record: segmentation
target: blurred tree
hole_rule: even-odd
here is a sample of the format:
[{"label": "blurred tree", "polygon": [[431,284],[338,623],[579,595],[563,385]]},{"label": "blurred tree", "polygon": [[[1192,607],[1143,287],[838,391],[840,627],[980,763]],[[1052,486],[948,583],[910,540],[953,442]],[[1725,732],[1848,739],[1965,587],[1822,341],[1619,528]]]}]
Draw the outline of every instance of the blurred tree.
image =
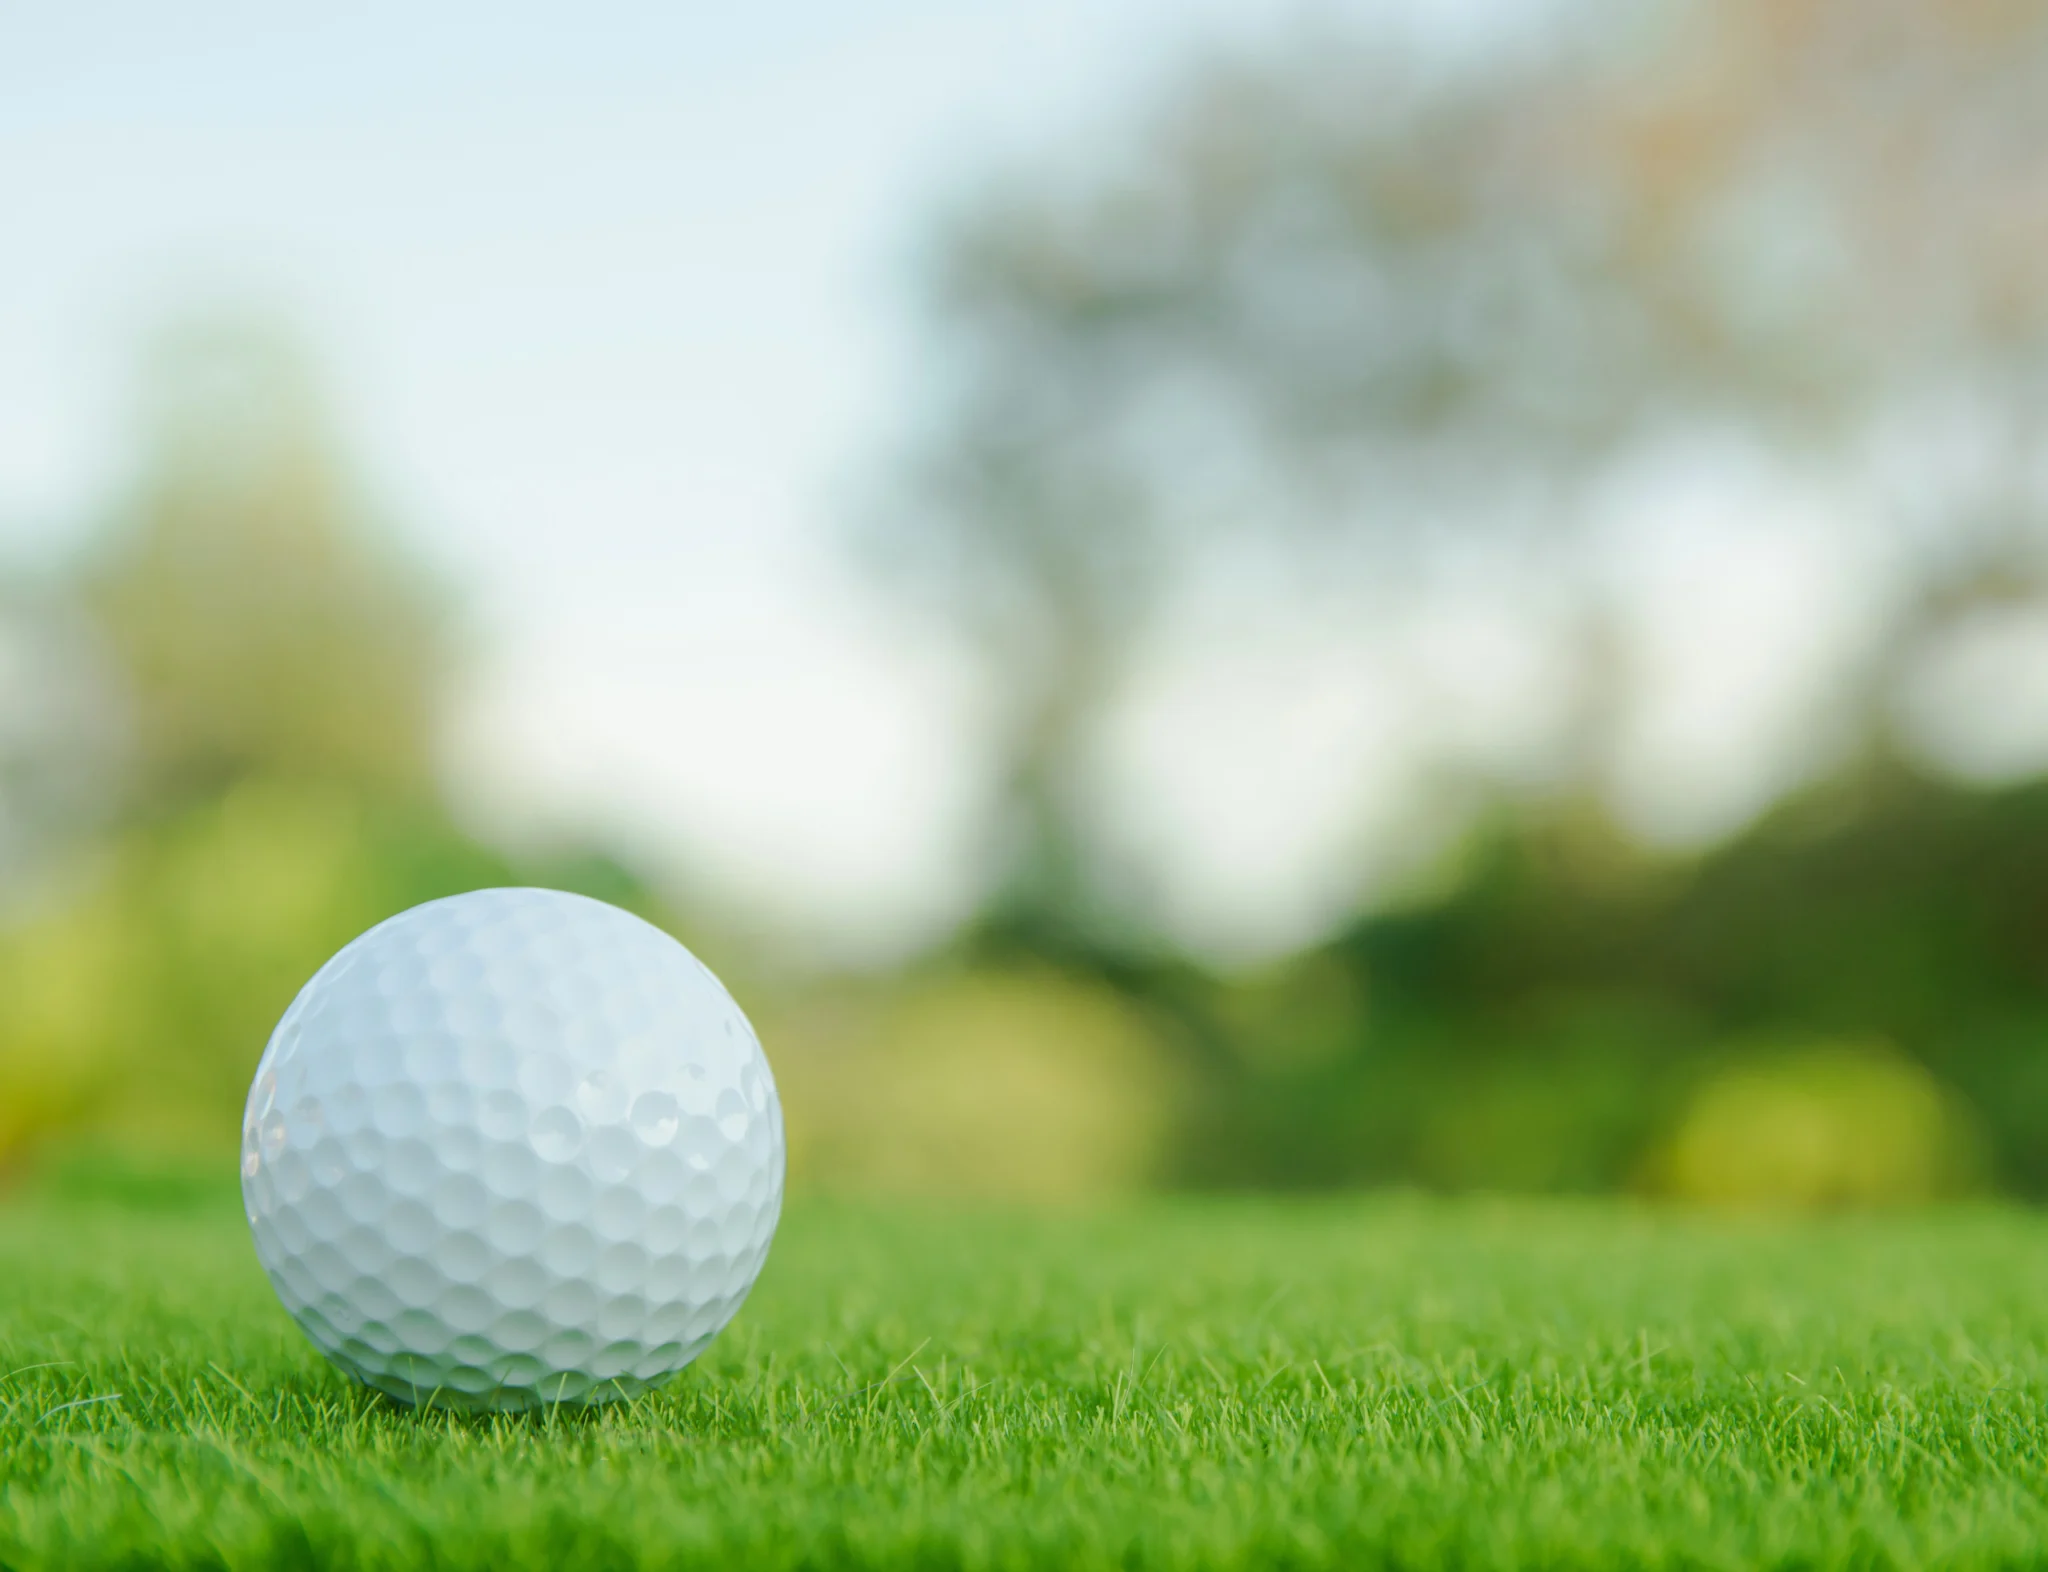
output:
[{"label": "blurred tree", "polygon": [[1010,855],[993,906],[997,923],[1069,935],[1099,922],[1081,793],[1084,759],[1126,661],[1183,575],[1219,542],[1365,556],[1383,571],[1413,566],[1449,539],[1485,530],[1576,587],[1578,788],[1597,790],[1632,693],[1625,646],[1579,538],[1604,484],[1671,445],[1712,434],[1848,472],[1873,460],[1935,479],[1892,539],[1905,561],[1898,619],[1855,701],[1872,736],[1924,649],[1996,599],[2041,598],[2044,506],[2038,452],[2048,370],[2048,11],[2020,0],[1715,0],[1635,13],[1573,11],[1541,44],[1458,65],[1399,58],[1381,42],[1316,36],[1303,49],[1215,63],[1191,78],[1133,138],[1077,174],[993,184],[942,230],[928,286],[944,381],[904,499],[879,529],[878,555],[976,647],[999,700]]},{"label": "blurred tree", "polygon": [[661,922],[663,905],[628,869],[594,854],[517,865],[452,823],[434,782],[434,722],[446,648],[436,598],[370,521],[341,461],[306,358],[279,334],[245,321],[197,321],[163,339],[148,367],[145,463],[129,503],[72,579],[58,574],[0,622],[0,800],[40,843],[85,793],[73,760],[102,731],[129,736],[96,749],[98,793],[120,799],[10,894],[0,918],[0,1169],[54,1135],[94,1130],[134,1144],[234,1151],[243,1095],[266,1036],[298,988],[331,953],[370,925],[411,904],[481,886],[535,881],[598,895]]},{"label": "blurred tree", "polygon": [[141,482],[85,583],[84,599],[124,681],[136,753],[136,800],[156,808],[208,796],[251,773],[280,773],[417,796],[432,789],[431,729],[443,654],[431,598],[368,524],[333,443],[308,365],[290,341],[258,325],[231,320],[194,322],[164,338],[149,369],[151,442]]},{"label": "blurred tree", "polygon": [[49,865],[104,823],[115,803],[124,750],[115,695],[117,674],[107,668],[89,628],[57,588],[22,574],[11,580],[0,576],[0,917]]},{"label": "blurred tree", "polygon": [[[1892,621],[1870,650],[1857,695],[1869,755],[1896,762],[1898,698],[1941,647],[1990,620],[2048,608],[2048,484],[2037,458],[2048,429],[2048,163],[2048,12],[2026,0],[1740,0],[1695,8],[1658,70],[1588,118],[1614,188],[1645,193],[1630,221],[1629,253],[1706,278],[1726,307],[1823,376],[1843,421],[1836,434],[1860,445],[1900,581]],[[1765,430],[1780,410],[1764,401],[1747,418]]]}]

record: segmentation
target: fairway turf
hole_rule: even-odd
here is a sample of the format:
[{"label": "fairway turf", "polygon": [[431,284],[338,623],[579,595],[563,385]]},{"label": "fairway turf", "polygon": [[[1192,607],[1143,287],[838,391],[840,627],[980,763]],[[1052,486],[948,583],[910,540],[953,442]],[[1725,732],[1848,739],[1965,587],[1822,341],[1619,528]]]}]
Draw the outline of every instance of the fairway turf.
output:
[{"label": "fairway turf", "polygon": [[1613,1204],[1176,1201],[1072,1215],[846,1206],[792,1208],[756,1296],[705,1357],[659,1394],[599,1413],[471,1421],[405,1411],[348,1385],[295,1330],[256,1268],[232,1190],[203,1190],[175,1199],[35,1193],[0,1206],[0,1566],[633,1567],[1834,1566],[2038,1564],[2048,1553],[2048,1224],[2015,1210],[1775,1224],[1660,1215]]}]

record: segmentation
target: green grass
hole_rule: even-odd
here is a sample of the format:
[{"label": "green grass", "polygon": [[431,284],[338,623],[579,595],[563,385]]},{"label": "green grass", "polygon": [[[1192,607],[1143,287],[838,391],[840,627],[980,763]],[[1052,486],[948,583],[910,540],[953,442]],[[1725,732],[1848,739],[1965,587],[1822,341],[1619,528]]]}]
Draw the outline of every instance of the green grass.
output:
[{"label": "green grass", "polygon": [[149,1199],[70,1191],[0,1208],[0,1566],[43,1566],[1048,1566],[1828,1566],[2041,1564],[2048,1554],[2048,1221],[2004,1210],[1779,1225],[1673,1217],[1602,1204],[1170,1202],[1076,1216],[914,1209],[794,1208],[755,1299],[701,1362],[659,1395],[600,1413],[473,1422],[406,1411],[351,1388],[300,1339],[254,1265],[231,1193]]}]

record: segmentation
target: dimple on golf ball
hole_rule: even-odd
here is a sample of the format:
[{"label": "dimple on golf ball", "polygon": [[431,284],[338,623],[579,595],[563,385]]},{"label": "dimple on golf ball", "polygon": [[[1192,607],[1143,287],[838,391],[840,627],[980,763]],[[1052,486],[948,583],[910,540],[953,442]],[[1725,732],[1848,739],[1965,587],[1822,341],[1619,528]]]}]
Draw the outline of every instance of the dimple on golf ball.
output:
[{"label": "dimple on golf ball", "polygon": [[343,1370],[400,1401],[474,1410],[601,1402],[651,1389],[687,1365],[734,1315],[760,1272],[780,1214],[786,1148],[778,1095],[756,1035],[724,987],[680,943],[638,918],[599,901],[545,889],[492,889],[425,903],[376,926],[336,954],[294,999],[262,1054],[244,1115],[241,1183],[257,1253],[281,1301],[316,1345]]}]

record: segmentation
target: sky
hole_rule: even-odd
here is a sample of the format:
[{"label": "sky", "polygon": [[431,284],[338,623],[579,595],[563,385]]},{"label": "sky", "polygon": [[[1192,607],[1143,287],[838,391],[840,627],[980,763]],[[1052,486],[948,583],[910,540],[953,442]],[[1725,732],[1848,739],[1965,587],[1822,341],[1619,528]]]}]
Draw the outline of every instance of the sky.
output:
[{"label": "sky", "polygon": [[[133,456],[132,374],[139,345],[165,320],[221,305],[273,315],[307,338],[326,371],[347,444],[385,515],[462,594],[472,650],[450,722],[450,788],[479,827],[510,839],[596,835],[784,932],[858,958],[915,946],[961,912],[980,872],[975,695],[953,651],[860,580],[839,543],[920,395],[911,265],[937,206],[983,173],[1111,127],[1198,46],[1266,35],[1300,11],[1268,0],[779,0],[747,6],[364,4],[346,8],[0,3],[0,545],[59,553],[103,514]],[[1300,941],[1343,913],[1399,828],[1421,729],[1453,714],[1479,747],[1511,750],[1544,706],[1539,629],[1474,615],[1361,639],[1351,608],[1224,596],[1195,607],[1141,675],[1129,722],[1104,749],[1106,815],[1154,870],[1165,917],[1191,942],[1221,955],[1254,955]],[[1742,641],[1758,671],[1731,673],[1700,655],[1831,571],[1826,517],[1774,496],[1748,555],[1717,548],[1712,575],[1727,600],[1701,637],[1668,640],[1675,703],[1639,772],[1643,823],[1677,838],[1710,832],[1769,796],[1784,753],[1729,747],[1730,728],[1796,724],[1756,712],[1755,693],[1785,691],[1770,638]],[[1662,549],[1635,563],[1647,606],[1699,600],[1682,517]],[[1418,10],[1449,32],[1501,26],[1506,0]],[[1700,770],[1717,759],[1741,768],[1707,791]],[[1399,680],[1407,657],[1429,668],[1431,686]]]}]

